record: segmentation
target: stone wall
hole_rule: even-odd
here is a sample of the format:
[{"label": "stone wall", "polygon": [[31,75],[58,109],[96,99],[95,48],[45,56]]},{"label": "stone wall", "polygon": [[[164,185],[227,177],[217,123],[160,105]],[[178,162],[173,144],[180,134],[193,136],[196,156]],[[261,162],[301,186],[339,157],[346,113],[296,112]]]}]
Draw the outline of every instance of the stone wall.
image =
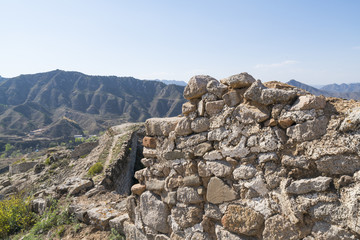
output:
[{"label": "stone wall", "polygon": [[154,118],[146,121],[146,134],[142,162],[146,168],[134,173],[140,184],[132,186],[132,194],[127,201],[130,220],[124,223],[127,239],[233,239],[287,239],[360,239],[360,159],[359,155],[360,135],[358,128],[360,121],[360,110],[354,107],[359,103],[311,95],[304,91],[288,85],[276,82],[262,83],[245,72],[219,81],[209,76],[196,76],[191,78],[183,93],[188,102],[183,105],[183,117],[167,118]]}]

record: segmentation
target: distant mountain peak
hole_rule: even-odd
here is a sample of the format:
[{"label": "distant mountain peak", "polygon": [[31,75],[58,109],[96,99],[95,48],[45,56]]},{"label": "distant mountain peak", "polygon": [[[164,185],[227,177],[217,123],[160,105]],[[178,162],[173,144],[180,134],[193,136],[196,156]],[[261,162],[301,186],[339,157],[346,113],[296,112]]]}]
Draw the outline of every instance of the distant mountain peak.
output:
[{"label": "distant mountain peak", "polygon": [[155,79],[155,81],[158,81],[163,83],[167,85],[168,85],[172,84],[181,86],[185,86],[188,84],[184,81],[174,80],[163,80]]}]

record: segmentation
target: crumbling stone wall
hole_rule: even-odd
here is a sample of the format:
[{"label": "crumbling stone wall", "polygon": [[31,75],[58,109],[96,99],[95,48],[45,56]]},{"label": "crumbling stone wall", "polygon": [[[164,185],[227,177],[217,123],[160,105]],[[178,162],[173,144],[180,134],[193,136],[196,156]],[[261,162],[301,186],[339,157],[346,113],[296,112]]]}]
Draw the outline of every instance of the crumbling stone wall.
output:
[{"label": "crumbling stone wall", "polygon": [[[339,111],[339,100],[326,99],[322,96],[315,96],[289,85],[273,82],[263,84],[245,72],[219,81],[209,76],[196,76],[191,78],[184,91],[184,97],[189,101],[182,106],[183,117],[165,118],[154,118],[146,121],[146,131],[147,135],[144,139],[144,158],[142,162],[146,168],[134,173],[140,183],[133,186],[127,205],[130,221],[124,223],[125,232],[128,239],[232,239],[264,239],[268,240],[279,239],[360,239],[360,233],[360,147],[360,133],[358,129],[360,122],[360,110],[351,108],[346,113]],[[348,108],[343,104],[342,109]]]}]

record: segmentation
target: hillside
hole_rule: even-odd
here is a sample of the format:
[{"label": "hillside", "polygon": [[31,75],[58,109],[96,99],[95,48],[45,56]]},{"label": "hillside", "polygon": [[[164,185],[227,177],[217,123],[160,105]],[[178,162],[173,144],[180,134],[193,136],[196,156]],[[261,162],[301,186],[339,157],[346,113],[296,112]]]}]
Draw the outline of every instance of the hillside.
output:
[{"label": "hillside", "polygon": [[184,101],[182,94],[184,87],[175,85],[168,85],[155,81],[143,81],[130,77],[100,76],[91,76],[76,72],[56,71],[27,75],[21,75],[17,77],[0,80],[0,135],[11,135],[24,136],[31,131],[49,126],[63,117],[66,117],[76,122],[84,130],[91,134],[123,122],[142,122],[151,117],[162,117],[175,116],[181,113],[181,106]]}]

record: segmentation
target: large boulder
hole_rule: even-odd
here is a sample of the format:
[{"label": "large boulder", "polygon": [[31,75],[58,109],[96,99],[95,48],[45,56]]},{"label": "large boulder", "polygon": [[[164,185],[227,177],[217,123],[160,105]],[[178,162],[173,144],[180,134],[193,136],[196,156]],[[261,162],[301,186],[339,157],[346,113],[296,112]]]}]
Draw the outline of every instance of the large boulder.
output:
[{"label": "large boulder", "polygon": [[240,88],[249,87],[255,80],[251,75],[245,72],[238,74],[230,76],[230,77],[220,80],[220,82],[232,88]]},{"label": "large boulder", "polygon": [[258,80],[254,82],[244,94],[244,97],[249,100],[257,102],[264,105],[268,105],[278,103],[286,103],[294,99],[297,95],[296,91],[290,90],[286,90],[270,88],[266,88],[261,82],[262,81]]},{"label": "large boulder", "polygon": [[146,119],[145,126],[146,132],[148,136],[168,136],[171,131],[174,131],[177,125],[183,118],[177,117],[173,117],[171,118],[151,118],[147,120]]},{"label": "large boulder", "polygon": [[199,98],[207,92],[207,88],[206,90],[207,85],[209,82],[215,80],[215,81],[217,80],[207,75],[198,75],[191,78],[188,83],[184,90],[184,94],[183,94],[185,99],[190,100],[195,98]]},{"label": "large boulder", "polygon": [[170,213],[170,212],[166,204],[161,201],[157,196],[149,191],[145,191],[140,197],[140,207],[142,215],[142,219],[145,225],[149,226],[153,229],[162,233],[168,233],[170,229],[167,220],[167,218]]}]

